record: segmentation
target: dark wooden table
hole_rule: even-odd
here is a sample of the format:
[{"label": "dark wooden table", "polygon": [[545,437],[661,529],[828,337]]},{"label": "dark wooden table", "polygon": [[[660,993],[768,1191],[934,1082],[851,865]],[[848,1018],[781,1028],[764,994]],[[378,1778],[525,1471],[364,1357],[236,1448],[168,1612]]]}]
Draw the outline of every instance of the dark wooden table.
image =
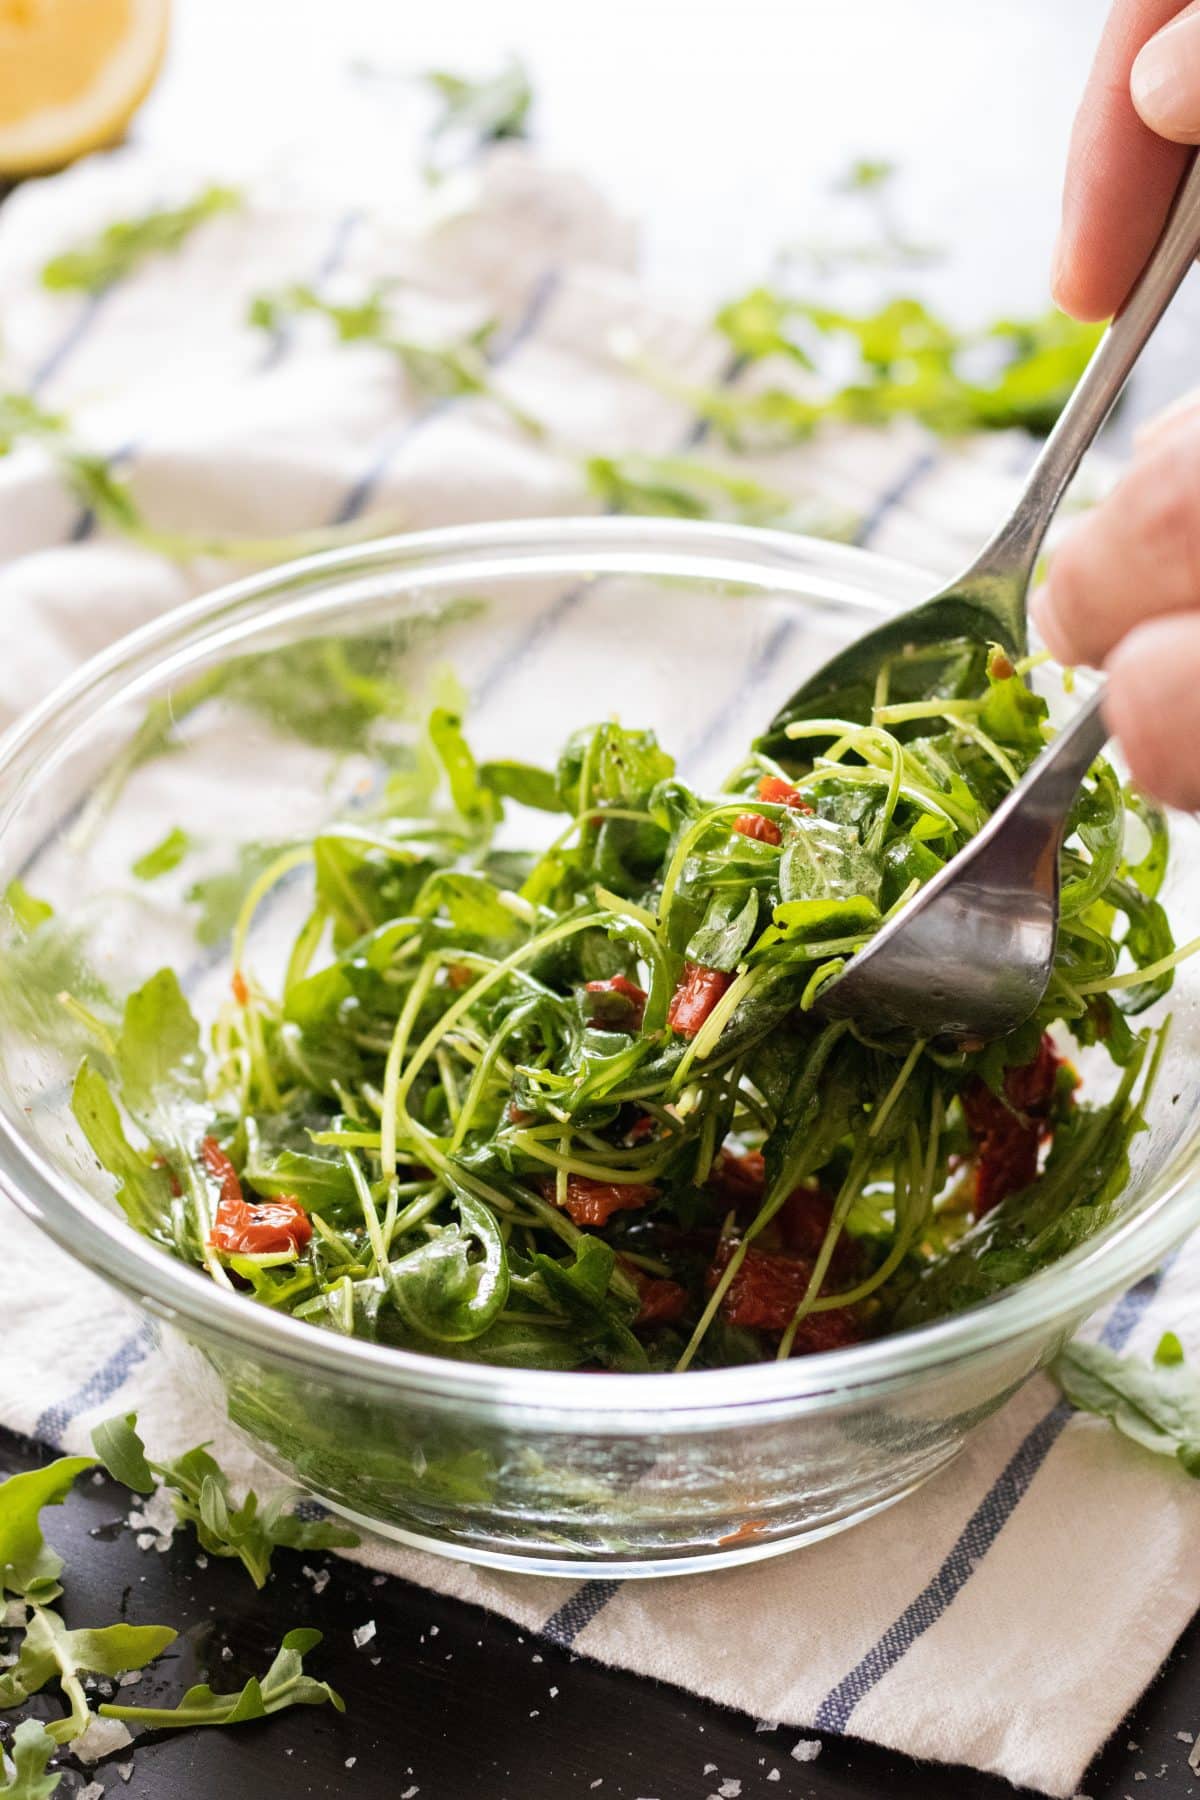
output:
[{"label": "dark wooden table", "polygon": [[[64,1508],[45,1515],[50,1538],[68,1564],[63,1608],[70,1626],[110,1624],[118,1615],[178,1627],[181,1638],[136,1693],[150,1704],[174,1704],[186,1685],[210,1675],[218,1690],[232,1690],[266,1667],[284,1631],[305,1623],[320,1627],[326,1639],[308,1660],[314,1674],[333,1683],[348,1704],[344,1718],[327,1708],[295,1710],[258,1724],[159,1736],[70,1779],[75,1788],[97,1779],[113,1800],[294,1800],[349,1795],[365,1800],[703,1800],[738,1780],[743,1800],[1013,1800],[1009,1784],[965,1769],[920,1764],[855,1741],[826,1737],[818,1759],[801,1765],[790,1757],[797,1729],[758,1732],[753,1721],[667,1686],[601,1667],[481,1611],[333,1558],[280,1552],[268,1586],[257,1594],[240,1565],[211,1560],[199,1570],[192,1534],[179,1532],[167,1554],[139,1550],[126,1521],[131,1497],[114,1484],[83,1482]],[[1200,1653],[1200,1620],[1186,1634],[1161,1676],[1091,1769],[1081,1791],[1093,1800],[1181,1800],[1200,1793],[1180,1732],[1200,1732],[1200,1689],[1193,1661]],[[0,1432],[0,1477],[36,1465],[47,1453],[10,1433]],[[352,1632],[372,1619],[375,1639],[356,1650]],[[312,1577],[328,1567],[331,1577],[318,1597]],[[133,1761],[127,1784],[118,1770]]]}]

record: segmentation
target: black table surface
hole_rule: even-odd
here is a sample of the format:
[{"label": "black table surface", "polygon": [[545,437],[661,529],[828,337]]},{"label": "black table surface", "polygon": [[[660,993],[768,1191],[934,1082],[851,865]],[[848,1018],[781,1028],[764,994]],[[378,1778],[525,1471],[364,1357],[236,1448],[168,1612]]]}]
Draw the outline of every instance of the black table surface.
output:
[{"label": "black table surface", "polygon": [[[240,1565],[212,1560],[200,1569],[191,1532],[178,1532],[168,1552],[141,1551],[127,1522],[131,1496],[106,1479],[81,1482],[65,1506],[44,1516],[49,1537],[68,1563],[63,1607],[69,1626],[108,1624],[118,1617],[177,1626],[181,1636],[135,1692],[144,1704],[174,1704],[187,1684],[210,1675],[217,1690],[232,1690],[265,1667],[286,1630],[313,1625],[326,1634],[307,1665],[341,1692],[348,1710],[300,1709],[235,1729],[159,1734],[63,1781],[62,1795],[98,1780],[112,1800],[265,1800],[352,1795],[363,1800],[701,1800],[724,1793],[763,1800],[1015,1800],[1009,1783],[962,1768],[920,1764],[863,1743],[826,1736],[817,1759],[800,1763],[790,1753],[806,1730],[758,1730],[753,1720],[659,1683],[601,1667],[485,1612],[332,1557],[279,1551],[267,1588],[257,1593]],[[1200,1794],[1183,1733],[1200,1733],[1200,1619],[1189,1628],[1161,1675],[1088,1772],[1080,1791],[1094,1800],[1179,1800]],[[0,1430],[0,1477],[35,1466],[50,1453]],[[359,1650],[352,1634],[372,1620],[375,1636]]]}]

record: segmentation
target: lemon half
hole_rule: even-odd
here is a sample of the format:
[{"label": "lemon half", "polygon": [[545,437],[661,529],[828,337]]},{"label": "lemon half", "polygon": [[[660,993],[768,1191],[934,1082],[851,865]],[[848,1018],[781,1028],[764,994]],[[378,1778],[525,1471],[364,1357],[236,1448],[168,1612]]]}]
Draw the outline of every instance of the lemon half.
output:
[{"label": "lemon half", "polygon": [[58,168],[81,154],[116,142],[155,78],[166,44],[170,0],[0,0],[0,174],[17,175]]}]

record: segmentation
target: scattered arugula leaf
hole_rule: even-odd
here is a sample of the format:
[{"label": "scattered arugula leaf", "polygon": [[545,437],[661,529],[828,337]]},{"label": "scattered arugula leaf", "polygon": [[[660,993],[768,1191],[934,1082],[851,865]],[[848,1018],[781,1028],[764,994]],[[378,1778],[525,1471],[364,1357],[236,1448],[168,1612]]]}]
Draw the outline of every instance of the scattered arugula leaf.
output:
[{"label": "scattered arugula leaf", "polygon": [[452,70],[434,68],[425,71],[417,78],[441,100],[441,109],[430,127],[426,173],[435,178],[442,170],[434,154],[444,138],[453,138],[468,155],[491,143],[527,137],[534,95],[528,71],[515,56],[493,75],[474,80]]},{"label": "scattered arugula leaf", "polygon": [[105,1628],[68,1630],[58,1612],[36,1605],[29,1616],[16,1662],[0,1675],[0,1711],[23,1705],[30,1696],[40,1692],[51,1680],[58,1682],[71,1710],[46,1728],[54,1743],[63,1745],[84,1733],[91,1715],[81,1677],[85,1673],[116,1676],[139,1669],[156,1658],[178,1637],[173,1628],[116,1624]]},{"label": "scattered arugula leaf", "polygon": [[302,1628],[287,1632],[273,1661],[262,1679],[252,1677],[238,1694],[216,1694],[207,1683],[191,1687],[175,1709],[105,1704],[98,1709],[100,1716],[142,1726],[149,1730],[179,1729],[197,1726],[237,1724],[266,1717],[291,1706],[330,1704],[339,1712],[345,1712],[344,1702],[332,1687],[303,1673],[302,1659],[323,1640],[320,1631]]},{"label": "scattered arugula leaf", "polygon": [[1175,1334],[1167,1333],[1151,1362],[1135,1355],[1123,1357],[1099,1343],[1071,1342],[1049,1370],[1074,1408],[1109,1419],[1118,1430],[1155,1454],[1175,1458],[1192,1477],[1200,1477],[1200,1380],[1187,1365]]},{"label": "scattered arugula leaf", "polygon": [[54,917],[54,908],[50,903],[31,894],[20,879],[12,878],[4,892],[4,902],[20,929],[27,934]]},{"label": "scattered arugula leaf", "polygon": [[51,291],[78,291],[95,295],[129,275],[151,256],[176,253],[198,227],[215,216],[239,209],[243,201],[239,191],[227,186],[211,185],[180,206],[152,210],[133,218],[113,222],[89,240],[48,260],[42,271],[42,284]]},{"label": "scattered arugula leaf", "polygon": [[79,1475],[94,1466],[95,1458],[78,1456],[61,1458],[43,1468],[17,1474],[0,1483],[0,1599],[6,1591],[34,1603],[46,1603],[62,1593],[58,1580],[64,1562],[45,1541],[39,1519],[42,1508],[63,1503]]},{"label": "scattered arugula leaf", "polygon": [[0,457],[11,453],[23,444],[40,449],[49,459],[66,489],[80,507],[94,514],[100,525],[148,551],[182,563],[206,557],[239,562],[260,563],[285,560],[359,540],[365,528],[363,523],[262,538],[213,533],[160,530],[147,522],[128,482],[104,457],[79,445],[66,415],[46,411],[28,393],[0,391]]},{"label": "scattered arugula leaf", "polygon": [[275,1547],[315,1550],[356,1546],[360,1540],[355,1532],[328,1520],[306,1520],[284,1510],[287,1495],[280,1495],[262,1507],[253,1489],[237,1504],[233,1499],[229,1478],[203,1444],[175,1459],[160,1463],[146,1458],[144,1445],[136,1430],[136,1413],[105,1421],[92,1435],[97,1456],[113,1476],[137,1492],[151,1493],[159,1484],[169,1488],[179,1521],[192,1525],[203,1549],[214,1556],[240,1560],[260,1589],[266,1583]]},{"label": "scattered arugula leaf", "polygon": [[130,872],[139,880],[148,882],[156,880],[176,869],[193,848],[193,839],[182,827],[176,826],[169,831],[157,844],[133,862]]},{"label": "scattered arugula leaf", "polygon": [[697,387],[677,380],[635,354],[629,361],[635,370],[688,405],[735,449],[780,447],[807,438],[826,423],[881,426],[906,416],[941,434],[1020,427],[1039,434],[1050,430],[1097,343],[1100,327],[1078,323],[1053,310],[1028,320],[1000,319],[975,332],[960,333],[916,298],[896,298],[872,312],[852,314],[761,285],[720,308],[714,323],[745,366],[781,364],[801,372],[801,379],[785,385]]},{"label": "scattered arugula leaf", "polygon": [[852,540],[858,520],[814,500],[800,500],[751,478],[695,458],[632,452],[617,456],[597,456],[586,459],[583,470],[591,493],[610,511],[644,516],[727,520],[738,523],[796,531],[843,541]]},{"label": "scattered arugula leaf", "polygon": [[11,1744],[11,1774],[6,1773],[4,1756],[0,1750],[0,1795],[6,1800],[47,1800],[57,1789],[63,1777],[60,1772],[47,1773],[47,1763],[58,1747],[42,1723],[33,1719],[26,1719],[16,1727]]},{"label": "scattered arugula leaf", "polygon": [[486,353],[496,328],[493,320],[444,343],[431,343],[411,337],[398,329],[388,303],[395,284],[381,283],[350,304],[328,300],[309,284],[297,283],[274,293],[260,293],[250,302],[248,323],[272,334],[288,319],[310,314],[328,322],[340,344],[370,344],[394,356],[417,394],[432,402],[469,396],[486,397],[501,408],[523,430],[535,438],[545,435],[543,425],[509,399],[492,380]]}]

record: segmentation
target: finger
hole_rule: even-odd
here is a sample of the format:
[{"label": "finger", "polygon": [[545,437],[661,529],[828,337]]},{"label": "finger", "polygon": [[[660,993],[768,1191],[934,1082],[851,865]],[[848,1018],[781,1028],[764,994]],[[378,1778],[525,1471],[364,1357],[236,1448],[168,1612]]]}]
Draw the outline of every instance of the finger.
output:
[{"label": "finger", "polygon": [[1131,72],[1130,87],[1133,104],[1143,122],[1159,136],[1180,144],[1193,144],[1200,140],[1200,11],[1194,3],[1146,43],[1136,57]]},{"label": "finger", "polygon": [[1154,619],[1139,626],[1125,638],[1109,659],[1105,717],[1120,743],[1134,780],[1166,804],[1189,810],[1200,808],[1200,733],[1196,729],[1196,697],[1200,682],[1200,613]]},{"label": "finger", "polygon": [[1163,140],[1137,114],[1130,91],[1131,68],[1143,45],[1180,13],[1179,0],[1116,0],[1098,49],[1072,133],[1053,283],[1055,302],[1079,319],[1106,318],[1118,309],[1156,241],[1181,174],[1186,151]]},{"label": "finger", "polygon": [[1195,388],[1180,396],[1168,406],[1136,428],[1133,437],[1134,452],[1139,455],[1151,450],[1181,430],[1189,430],[1200,415],[1200,388]]},{"label": "finger", "polygon": [[1148,618],[1200,607],[1200,418],[1194,418],[1137,458],[1112,493],[1074,527],[1052,557],[1046,583],[1032,599],[1031,612],[1047,647],[1060,662],[1101,665],[1126,633]]}]

